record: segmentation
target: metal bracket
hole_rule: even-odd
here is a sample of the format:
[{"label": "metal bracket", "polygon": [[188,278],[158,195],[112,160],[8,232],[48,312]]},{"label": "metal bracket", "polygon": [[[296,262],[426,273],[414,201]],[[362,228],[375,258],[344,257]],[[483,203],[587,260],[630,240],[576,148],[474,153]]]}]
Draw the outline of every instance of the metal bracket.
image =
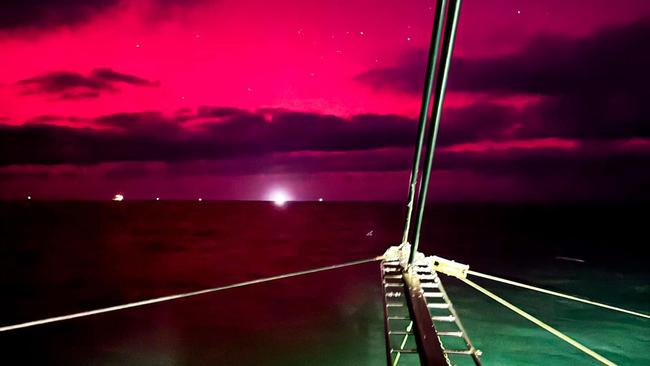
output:
[{"label": "metal bracket", "polygon": [[[387,249],[382,257],[386,260],[394,260],[399,261],[402,268],[407,269],[409,266],[409,258],[411,250],[411,243],[406,242],[396,246],[392,246]],[[416,252],[414,260],[412,265],[423,264],[427,264],[427,258],[422,252]]]},{"label": "metal bracket", "polygon": [[467,273],[469,269],[469,265],[464,264],[460,263],[440,257],[436,256],[432,256],[428,258],[434,271],[436,271],[451,276],[463,279],[467,277]]}]

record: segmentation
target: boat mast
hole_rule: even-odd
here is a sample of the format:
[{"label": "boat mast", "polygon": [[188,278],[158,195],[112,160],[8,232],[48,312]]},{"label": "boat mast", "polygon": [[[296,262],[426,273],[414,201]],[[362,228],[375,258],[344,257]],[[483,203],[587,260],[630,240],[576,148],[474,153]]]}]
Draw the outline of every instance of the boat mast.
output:
[{"label": "boat mast", "polygon": [[409,235],[411,219],[415,202],[418,179],[419,179],[419,167],[421,163],[422,149],[424,142],[431,97],[435,78],[435,68],[438,62],[440,44],[442,37],[445,12],[447,0],[438,0],[436,4],[434,15],[432,34],[429,48],[426,72],[421,105],[418,121],[417,140],[409,184],[409,190],[407,202],[407,210],[403,235],[402,243],[407,243],[409,239]]},{"label": "boat mast", "polygon": [[[427,195],[439,126],[441,117],[448,77],[449,68],[451,61],[461,5],[461,0],[450,0],[446,10],[444,31],[437,71],[433,76],[435,83],[432,112],[432,121],[427,133],[426,148],[427,153],[424,164],[424,170],[421,181],[417,204],[417,219],[415,224],[409,260],[409,264],[412,264],[418,248]],[[422,147],[419,139],[414,165],[419,162]],[[430,61],[435,61],[438,51],[429,49]],[[405,228],[405,236],[408,236],[409,223],[411,214],[409,214]],[[418,175],[415,168],[412,172],[412,178]],[[441,34],[437,34],[431,37],[439,40]],[[420,121],[427,119],[425,114],[424,118],[420,115]],[[426,129],[421,124],[418,129]],[[444,5],[445,0],[438,0]],[[442,20],[434,19],[434,23]],[[411,201],[408,206],[413,206]],[[425,85],[429,85],[428,79]],[[426,104],[428,109],[428,100]]]}]

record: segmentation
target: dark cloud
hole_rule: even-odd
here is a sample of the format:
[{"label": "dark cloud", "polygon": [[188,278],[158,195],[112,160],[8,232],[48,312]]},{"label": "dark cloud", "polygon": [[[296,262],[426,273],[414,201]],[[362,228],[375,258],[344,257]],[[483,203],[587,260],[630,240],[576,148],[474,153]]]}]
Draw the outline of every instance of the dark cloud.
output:
[{"label": "dark cloud", "polygon": [[[650,50],[646,47],[640,47],[650,36],[650,18],[645,18],[634,23],[602,29],[584,38],[574,39],[561,36],[539,36],[530,41],[525,48],[512,54],[490,58],[469,58],[457,57],[452,60],[449,87],[453,90],[481,92],[522,93],[545,95],[577,95],[585,93],[593,94],[611,91],[644,91],[650,76],[646,69],[650,61]],[[426,59],[425,50],[407,52],[396,67],[379,68],[373,69],[356,76],[357,81],[378,89],[394,90],[411,93],[421,93]]]},{"label": "dark cloud", "polygon": [[221,107],[203,106],[198,109],[197,113],[198,117],[226,117],[236,115],[240,115],[246,112],[238,108],[230,107]]},{"label": "dark cloud", "polygon": [[514,137],[513,128],[519,122],[518,113],[511,108],[500,105],[488,103],[478,103],[468,106],[456,108],[446,108],[443,120],[440,127],[439,138],[439,146],[445,146],[467,142],[487,140],[506,140]]},{"label": "dark cloud", "polygon": [[[646,18],[634,23],[600,30],[584,38],[574,39],[558,36],[544,36],[533,39],[524,49],[510,55],[481,59],[454,58],[450,74],[450,89],[458,91],[484,93],[492,95],[534,95],[540,97],[540,102],[529,106],[522,113],[498,116],[492,110],[484,115],[475,112],[470,118],[492,120],[501,125],[511,123],[519,126],[514,137],[526,138],[552,137],[614,139],[638,137],[650,137],[650,110],[647,105],[650,95],[650,70],[650,47],[642,47],[650,37],[650,19]],[[419,94],[422,87],[424,64],[427,58],[423,52],[414,52],[404,56],[402,61],[397,67],[374,69],[357,76],[357,80],[374,88]],[[456,127],[446,111],[442,129],[449,125]]]},{"label": "dark cloud", "polygon": [[122,73],[106,68],[94,69],[89,75],[84,75],[80,73],[64,71],[54,71],[43,75],[21,80],[17,83],[21,88],[23,94],[45,94],[56,95],[63,99],[72,99],[93,98],[97,97],[103,92],[114,92],[119,90],[118,85],[123,84],[138,86],[156,86],[160,83],[147,80],[133,75]]},{"label": "dark cloud", "polygon": [[154,82],[132,75],[117,72],[111,69],[107,68],[99,68],[92,71],[91,77],[97,79],[105,81],[111,83],[116,83],[120,82],[132,85],[145,86],[155,86],[159,85],[159,82]]},{"label": "dark cloud", "polygon": [[61,121],[65,121],[67,119],[64,117],[53,115],[41,115],[33,118],[27,121],[26,124],[49,124],[55,122]]},{"label": "dark cloud", "polygon": [[16,28],[31,27],[47,27],[78,24],[87,20],[95,15],[99,12],[109,8],[119,3],[119,0],[70,0],[60,1],[38,0],[5,0],[0,3],[0,30],[8,30]]},{"label": "dark cloud", "polygon": [[453,65],[453,74],[450,78],[450,87],[457,90],[537,94],[551,96],[570,96],[622,93],[647,93],[646,85],[650,79],[647,66],[650,62],[650,49],[641,46],[650,38],[650,18],[646,18],[633,23],[602,29],[584,38],[574,39],[557,36],[541,36],[534,39],[521,51],[507,56],[475,60],[458,58]]},{"label": "dark cloud", "polygon": [[[28,28],[36,30],[42,30],[53,27],[68,26],[74,26],[88,21],[102,13],[112,9],[120,4],[122,0],[66,0],[62,1],[50,0],[5,0],[0,2],[0,31],[9,31]],[[172,14],[172,9],[182,9],[206,0],[149,0],[155,6],[155,10],[143,15],[149,17],[166,17]]]},{"label": "dark cloud", "polygon": [[[95,128],[76,128],[47,125],[60,119],[56,116],[41,116],[38,124],[25,124],[21,126],[0,126],[0,171],[27,165],[47,165],[64,164],[68,166],[105,163],[118,164],[111,177],[115,179],[136,179],[150,173],[142,168],[154,162],[172,177],[191,175],[301,174],[331,172],[391,172],[404,171],[410,168],[415,130],[415,121],[399,116],[366,114],[343,118],[335,116],[282,110],[267,110],[255,112],[223,107],[204,107],[191,117],[199,123],[186,124],[159,112],[123,113],[104,116],[85,122]],[[650,181],[650,144],[643,142],[631,149],[626,139],[610,141],[584,139],[567,148],[537,147],[498,149],[481,149],[478,140],[507,140],[513,115],[509,108],[486,104],[449,111],[449,131],[443,131],[441,148],[436,156],[435,170],[489,182],[506,181],[516,189],[538,196],[566,199],[585,197],[620,200],[633,199],[650,199],[646,189]],[[459,148],[458,142],[474,142],[478,150]],[[476,116],[492,116],[472,124]],[[21,174],[6,173],[11,178]]]},{"label": "dark cloud", "polygon": [[361,83],[381,91],[395,91],[418,95],[422,93],[424,80],[427,55],[425,50],[410,50],[402,56],[398,64],[393,67],[388,67],[374,68],[355,76],[355,80]]},{"label": "dark cloud", "polygon": [[415,122],[407,118],[391,115],[359,115],[346,119],[329,115],[280,111],[272,115],[270,121],[266,119],[266,114],[233,109],[229,114],[214,121],[207,121],[197,125],[187,126],[158,112],[123,113],[99,117],[92,121],[96,128],[76,128],[46,125],[0,126],[0,165],[37,164],[85,164],[116,161],[181,161],[261,155],[280,152],[306,151],[352,151],[378,148],[411,146],[415,132]]},{"label": "dark cloud", "polygon": [[[75,128],[38,124],[0,127],[0,166],[71,164],[93,164],[109,162],[166,162],[171,169],[180,169],[169,174],[222,174],[291,173],[404,171],[410,167],[415,129],[415,121],[399,116],[365,114],[344,118],[328,115],[277,110],[268,118],[269,111],[257,112],[217,107],[205,107],[193,117],[204,119],[211,114],[205,111],[218,111],[214,121],[208,120],[188,126],[158,112],[125,113],[103,116],[90,121],[96,128]],[[650,145],[636,149],[624,148],[626,140],[608,142],[586,139],[569,148],[536,147],[483,150],[478,151],[458,149],[453,143],[490,139],[506,139],[509,128],[502,122],[511,119],[507,108],[487,104],[455,110],[448,114],[457,126],[446,133],[447,139],[436,156],[435,170],[468,172],[493,179],[513,178],[536,187],[548,182],[558,189],[580,183],[585,191],[601,194],[609,190],[617,194],[644,197],[642,187],[650,181],[650,171],[642,167],[650,165]],[[494,116],[475,125],[467,123],[473,115]],[[41,116],[42,123],[59,118],[55,116]]]}]

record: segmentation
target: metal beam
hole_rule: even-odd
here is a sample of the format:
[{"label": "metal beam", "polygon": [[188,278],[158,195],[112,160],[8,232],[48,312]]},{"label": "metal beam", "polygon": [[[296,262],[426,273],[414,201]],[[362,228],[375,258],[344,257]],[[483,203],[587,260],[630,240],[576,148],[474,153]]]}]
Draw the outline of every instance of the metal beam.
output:
[{"label": "metal beam", "polygon": [[406,217],[403,235],[402,243],[408,242],[409,236],[411,217],[412,217],[419,174],[419,167],[421,163],[421,158],[429,110],[435,75],[434,71],[438,60],[440,45],[442,37],[444,14],[447,0],[437,0],[434,16],[433,26],[429,50],[425,80],[418,123],[417,140],[414,158],[410,177]]},{"label": "metal beam", "polygon": [[409,310],[410,317],[413,322],[413,330],[415,337],[418,352],[422,366],[449,366],[450,364],[435,329],[417,274],[408,270],[403,271],[404,285],[404,293],[409,295],[406,298]]},{"label": "metal beam", "polygon": [[436,85],[434,92],[434,101],[432,113],[432,125],[429,129],[427,136],[427,154],[425,159],[423,175],[419,193],[417,206],[418,210],[417,214],[417,218],[414,230],[414,237],[409,258],[409,264],[412,264],[418,249],[419,242],[427,195],[439,126],[441,118],[448,76],[449,68],[451,61],[461,5],[461,0],[450,0],[445,23],[444,37],[441,49],[441,60],[438,66]]}]

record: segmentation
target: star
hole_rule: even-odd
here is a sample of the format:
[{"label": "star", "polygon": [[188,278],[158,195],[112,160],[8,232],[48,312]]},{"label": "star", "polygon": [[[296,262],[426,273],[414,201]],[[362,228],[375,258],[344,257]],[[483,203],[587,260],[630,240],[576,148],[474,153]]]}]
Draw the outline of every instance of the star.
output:
[{"label": "star", "polygon": [[252,88],[248,87],[247,90],[249,93],[252,92]]},{"label": "star", "polygon": [[518,10],[516,11],[519,16],[521,14],[521,10]]},{"label": "star", "polygon": [[406,37],[407,41],[411,41],[411,37],[409,36]]},{"label": "star", "polygon": [[365,34],[363,33],[365,32],[361,31],[358,33],[362,36]]},{"label": "star", "polygon": [[136,48],[140,48],[140,44],[138,44],[140,43],[136,44],[135,48],[136,46]]}]

